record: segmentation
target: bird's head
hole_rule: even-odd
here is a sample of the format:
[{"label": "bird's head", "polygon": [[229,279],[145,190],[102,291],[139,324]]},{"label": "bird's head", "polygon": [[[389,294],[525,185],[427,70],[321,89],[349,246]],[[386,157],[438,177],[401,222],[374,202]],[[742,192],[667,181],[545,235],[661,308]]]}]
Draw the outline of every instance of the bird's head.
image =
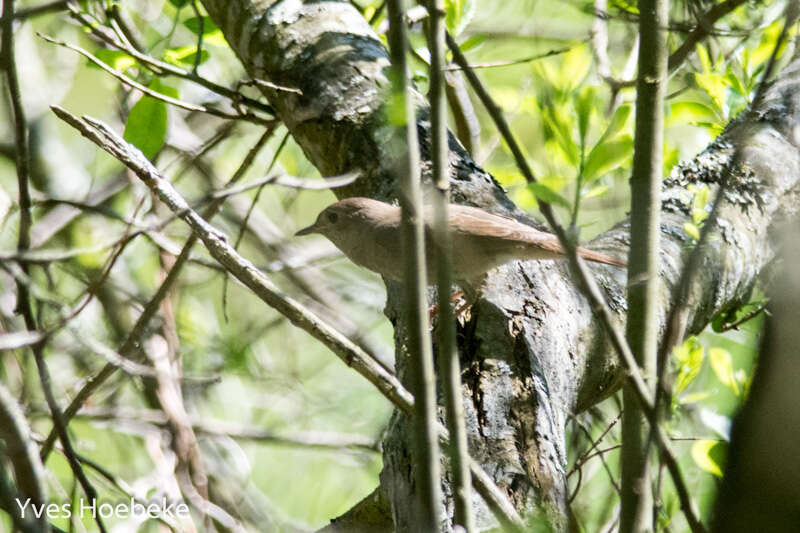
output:
[{"label": "bird's head", "polygon": [[343,244],[356,239],[370,238],[365,233],[389,219],[397,208],[385,203],[367,198],[354,197],[345,199],[326,207],[318,216],[315,222],[311,225],[298,231],[296,235],[301,236],[316,233],[323,235],[341,248]]}]

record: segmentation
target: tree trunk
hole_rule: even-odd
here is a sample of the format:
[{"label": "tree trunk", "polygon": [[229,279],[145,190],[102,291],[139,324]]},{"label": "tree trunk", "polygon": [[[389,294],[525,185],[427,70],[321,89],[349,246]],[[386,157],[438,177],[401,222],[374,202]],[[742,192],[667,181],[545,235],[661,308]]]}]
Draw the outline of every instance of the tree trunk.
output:
[{"label": "tree trunk", "polygon": [[[471,453],[505,491],[523,516],[534,517],[541,509],[558,530],[567,525],[565,426],[568,416],[602,400],[617,389],[625,376],[600,327],[562,262],[531,262],[507,264],[489,275],[480,301],[472,308],[472,318],[458,335],[463,373],[465,406]],[[336,193],[342,197],[357,195],[385,199],[396,198],[393,154],[388,152],[388,132],[382,123],[384,99],[389,85],[385,73],[389,58],[376,34],[348,2],[202,0],[251,76],[301,90],[302,94],[265,88],[265,93],[309,159],[326,176],[357,170],[362,178]],[[691,183],[707,183],[714,193],[723,168],[736,147],[743,152],[722,206],[718,235],[711,240],[699,279],[691,294],[690,332],[699,332],[716,313],[745,303],[761,269],[773,256],[768,234],[774,221],[794,209],[800,166],[795,129],[799,113],[796,63],[784,71],[780,82],[773,86],[760,109],[746,112],[695,160],[679,166],[663,184],[661,229],[662,301],[667,302],[678,277],[690,239],[682,227],[690,218],[691,194],[684,188]],[[396,531],[408,531],[414,494],[413,473],[409,464],[408,419],[395,413],[384,446],[384,468],[379,489],[340,520],[352,532],[360,522],[357,517],[369,517],[364,530],[391,529],[390,515]],[[526,220],[491,177],[477,165],[451,136],[449,156],[453,202],[480,206]],[[591,265],[610,306],[622,323],[626,313],[626,271],[605,265]],[[398,286],[389,283],[386,314],[396,327],[398,374],[405,376],[404,331]],[[592,242],[593,249],[624,255],[629,241],[629,223],[625,220]],[[419,97],[419,127],[424,179],[430,179],[428,109]],[[495,523],[481,503],[475,509],[481,530]],[[663,324],[668,303],[659,310],[659,324]]]}]

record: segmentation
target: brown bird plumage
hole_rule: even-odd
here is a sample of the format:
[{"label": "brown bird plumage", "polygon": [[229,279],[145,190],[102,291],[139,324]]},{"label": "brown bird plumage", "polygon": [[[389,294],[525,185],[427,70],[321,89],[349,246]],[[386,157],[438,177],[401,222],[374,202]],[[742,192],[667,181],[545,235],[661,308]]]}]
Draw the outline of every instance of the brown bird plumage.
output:
[{"label": "brown bird plumage", "polygon": [[[448,221],[454,254],[453,273],[455,280],[461,282],[472,282],[491,269],[514,260],[537,260],[563,258],[565,253],[556,236],[535,229],[510,218],[473,207],[451,204],[448,209]],[[336,202],[323,210],[312,225],[297,232],[297,236],[318,233],[324,235],[355,263],[376,272],[389,279],[402,280],[404,275],[404,265],[401,255],[401,208],[372,199],[355,197]],[[432,209],[426,206],[424,213],[426,228],[426,255],[429,274],[433,272],[435,263],[435,247],[431,245],[431,231]],[[578,254],[585,259],[625,268],[626,262],[579,246]]]}]

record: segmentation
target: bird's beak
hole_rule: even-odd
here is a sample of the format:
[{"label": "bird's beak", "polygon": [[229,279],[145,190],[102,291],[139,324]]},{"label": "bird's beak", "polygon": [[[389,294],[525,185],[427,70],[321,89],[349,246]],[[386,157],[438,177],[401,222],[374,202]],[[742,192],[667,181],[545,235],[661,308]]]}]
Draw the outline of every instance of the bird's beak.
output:
[{"label": "bird's beak", "polygon": [[313,224],[300,230],[295,233],[295,236],[302,236],[311,234],[317,232],[316,224]]}]

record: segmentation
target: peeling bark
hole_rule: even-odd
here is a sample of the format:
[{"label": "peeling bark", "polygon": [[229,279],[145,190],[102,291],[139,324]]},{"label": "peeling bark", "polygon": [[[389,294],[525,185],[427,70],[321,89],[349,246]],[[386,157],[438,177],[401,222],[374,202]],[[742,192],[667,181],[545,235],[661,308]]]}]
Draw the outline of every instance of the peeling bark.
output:
[{"label": "peeling bark", "polygon": [[[567,527],[565,426],[568,415],[588,408],[617,390],[624,378],[621,366],[562,261],[508,263],[488,276],[480,301],[473,307],[471,320],[459,330],[458,340],[464,377],[464,398],[471,453],[509,496],[522,515],[534,517],[542,510],[557,530]],[[225,35],[251,76],[302,90],[302,94],[267,89],[266,95],[305,153],[325,176],[356,170],[363,175],[356,183],[336,191],[341,197],[359,195],[385,199],[396,197],[388,132],[382,125],[388,56],[379,39],[355,9],[347,2],[304,1],[202,0],[206,8]],[[723,202],[717,235],[711,240],[698,281],[691,291],[690,333],[702,330],[715,314],[746,302],[759,273],[774,255],[769,238],[773,224],[796,209],[800,167],[798,117],[800,110],[800,69],[796,62],[774,83],[760,109],[744,112],[717,140],[693,160],[678,166],[664,183],[661,226],[661,301],[669,302],[690,243],[682,225],[690,219],[691,194],[685,188],[688,183],[707,184],[715,192],[723,170],[735,148],[741,150],[741,163]],[[407,451],[408,420],[395,413],[384,446],[384,469],[378,490],[338,521],[353,531],[375,525],[358,517],[388,517],[388,504],[396,531],[409,531],[413,473]],[[453,202],[485,207],[530,222],[506,197],[501,187],[469,157],[466,151],[451,136],[449,153]],[[626,319],[626,272],[613,266],[590,265],[620,323]],[[386,313],[396,326],[398,372],[405,376],[404,332],[398,287],[390,284]],[[623,254],[629,241],[629,222],[625,220],[593,241],[592,249]],[[424,175],[429,180],[427,108],[421,97],[419,129]],[[476,517],[481,530],[491,527],[495,522],[476,495]],[[668,304],[659,315],[662,330]]]}]

